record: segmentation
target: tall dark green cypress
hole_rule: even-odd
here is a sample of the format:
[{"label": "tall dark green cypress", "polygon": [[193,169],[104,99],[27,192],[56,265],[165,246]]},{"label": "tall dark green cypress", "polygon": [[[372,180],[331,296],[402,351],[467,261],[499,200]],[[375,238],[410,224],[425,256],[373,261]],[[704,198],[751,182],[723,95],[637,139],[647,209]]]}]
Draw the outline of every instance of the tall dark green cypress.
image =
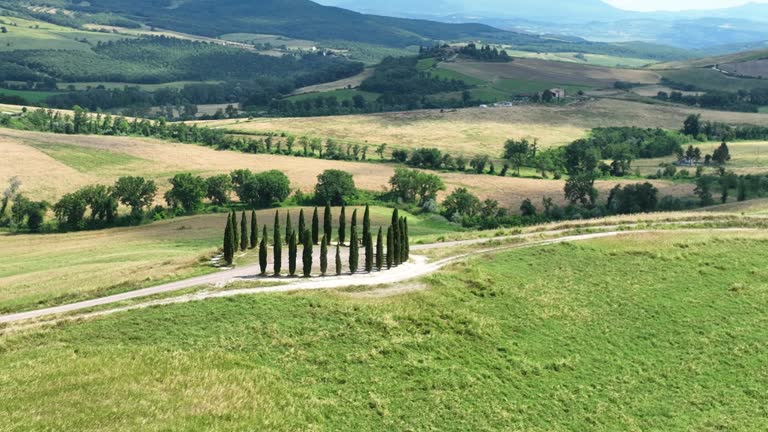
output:
[{"label": "tall dark green cypress", "polygon": [[378,231],[377,237],[376,248],[376,266],[377,270],[381,271],[383,267],[384,262],[383,249],[383,237],[382,228],[380,227]]},{"label": "tall dark green cypress", "polygon": [[290,211],[288,211],[287,214],[286,218],[285,239],[286,244],[289,244],[291,234],[293,230],[292,225],[291,217],[290,215]]},{"label": "tall dark green cypress", "polygon": [[233,261],[234,257],[234,252],[232,225],[230,216],[228,216],[223,239],[223,258],[227,265],[231,265]]},{"label": "tall dark green cypress", "polygon": [[387,269],[391,269],[394,259],[394,249],[393,234],[393,230],[391,226],[387,231],[387,248],[386,263]]},{"label": "tall dark green cypress", "polygon": [[327,239],[325,235],[321,238],[320,263],[321,274],[324,276],[326,275],[328,267],[328,260]]},{"label": "tall dark green cypress", "polygon": [[372,241],[371,232],[370,233],[371,228],[370,223],[370,211],[369,206],[367,203],[366,205],[363,218],[363,238],[364,246],[368,247],[367,239]]},{"label": "tall dark green cypress", "polygon": [[355,239],[359,241],[359,237],[357,234],[357,209],[354,209],[352,214],[350,226],[350,243],[351,241],[351,233],[354,232],[356,233],[355,238]]},{"label": "tall dark green cypress", "polygon": [[333,234],[332,219],[332,213],[330,205],[326,204],[324,211],[324,217],[323,222],[324,230],[324,234],[328,243],[332,241]]},{"label": "tall dark green cypress", "polygon": [[357,230],[352,230],[351,233],[349,251],[349,263],[350,271],[352,274],[356,273],[358,269],[359,259],[359,248],[357,234]]},{"label": "tall dark green cypress", "polygon": [[391,227],[393,240],[392,257],[392,261],[395,266],[400,265],[400,252],[401,248],[400,244],[399,221],[399,214],[397,209],[394,209],[392,216],[392,220]]},{"label": "tall dark green cypress", "polygon": [[342,271],[342,263],[340,251],[340,245],[338,242],[336,248],[335,261],[336,271],[336,275],[341,275]]},{"label": "tall dark green cypress", "polygon": [[260,242],[259,249],[259,263],[261,272],[261,276],[266,274],[268,254],[267,249],[266,226],[264,226],[263,234]]},{"label": "tall dark green cypress", "polygon": [[311,233],[306,231],[304,237],[306,239],[304,240],[302,260],[303,264],[303,273],[304,277],[310,277],[311,273],[313,257],[313,245],[311,241]]},{"label": "tall dark green cypress", "polygon": [[274,219],[273,236],[273,259],[274,275],[279,276],[281,272],[282,264],[282,246],[281,231],[279,217],[279,211],[276,211]]},{"label": "tall dark green cypress", "polygon": [[405,257],[404,261],[408,261],[410,257],[410,242],[409,233],[408,222],[407,217],[404,217],[404,231],[405,253]]},{"label": "tall dark green cypress", "polygon": [[295,276],[296,272],[297,262],[297,251],[298,247],[297,240],[297,235],[295,231],[292,231],[289,237],[289,241],[288,245],[289,251],[289,272],[290,276]]},{"label": "tall dark green cypress", "polygon": [[399,240],[399,264],[406,262],[406,242],[405,235],[404,218],[400,218],[398,222],[399,226],[398,229],[398,233],[400,237]]},{"label": "tall dark green cypress", "polygon": [[241,231],[240,236],[240,243],[239,248],[243,251],[247,250],[249,241],[248,228],[247,217],[245,211],[242,210],[240,227]]},{"label": "tall dark green cypress", "polygon": [[240,240],[238,228],[238,224],[237,215],[236,213],[233,209],[230,216],[231,217],[231,221],[233,229],[234,237],[234,247],[236,251],[240,244]]},{"label": "tall dark green cypress", "polygon": [[304,235],[306,231],[306,224],[305,220],[304,209],[300,210],[298,226],[299,239],[299,243],[304,244],[305,238],[304,240]]},{"label": "tall dark green cypress", "polygon": [[338,244],[344,245],[346,238],[346,207],[342,206],[339,219],[338,234]]},{"label": "tall dark green cypress", "polygon": [[363,242],[365,247],[365,271],[369,273],[372,271],[373,267],[374,260],[373,251],[373,243],[370,231],[366,231],[368,232],[364,232],[364,238]]},{"label": "tall dark green cypress", "polygon": [[250,248],[253,249],[258,246],[258,226],[256,212],[252,209],[251,216],[250,242]]},{"label": "tall dark green cypress", "polygon": [[318,210],[315,206],[312,218],[312,224],[311,239],[313,244],[319,244],[319,219]]}]

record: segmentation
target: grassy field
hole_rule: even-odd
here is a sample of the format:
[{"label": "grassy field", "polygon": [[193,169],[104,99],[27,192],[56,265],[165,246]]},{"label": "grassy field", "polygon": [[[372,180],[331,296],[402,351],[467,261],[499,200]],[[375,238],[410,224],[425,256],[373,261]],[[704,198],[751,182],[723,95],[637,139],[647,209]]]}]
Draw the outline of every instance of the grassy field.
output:
[{"label": "grassy field", "polygon": [[[41,235],[15,235],[0,232],[0,309],[0,314],[77,301],[122,292],[215,271],[209,260],[221,246],[226,215],[212,214],[158,222],[143,226],[74,233]],[[404,213],[408,217],[410,233],[416,242],[421,237],[454,232],[461,229],[437,216],[415,216]],[[374,228],[389,226],[392,210],[384,208],[371,208],[371,223]],[[257,212],[260,225],[267,224],[270,237],[275,209]],[[298,226],[299,208],[280,208],[282,224],[287,211],[291,212],[294,226]],[[251,252],[238,258],[238,262],[255,262],[257,257]],[[310,223],[313,208],[304,208]],[[334,208],[334,228],[340,211]],[[362,223],[362,207],[358,219],[359,227]],[[349,208],[346,216],[351,217],[353,208]],[[319,216],[322,228],[322,208]]]},{"label": "grassy field", "polygon": [[568,62],[606,67],[635,68],[639,68],[654,63],[651,60],[595,54],[590,54],[571,52],[563,52],[549,53],[522,51],[512,49],[508,49],[507,52],[512,57],[530,58],[551,61]]},{"label": "grassy field", "polygon": [[646,84],[656,84],[660,78],[659,74],[653,71],[645,70],[610,68],[581,64],[533,59],[518,59],[508,63],[485,63],[460,60],[453,62],[446,62],[439,64],[440,68],[464,74],[484,81],[495,82],[502,79],[526,81],[532,81],[560,86],[580,86],[594,88],[612,87],[616,81],[623,81]]},{"label": "grassy field", "polygon": [[465,109],[455,112],[421,111],[348,116],[306,118],[269,118],[249,120],[225,120],[200,123],[208,126],[255,132],[280,132],[375,145],[385,143],[394,148],[438,147],[453,154],[473,155],[480,152],[496,157],[502,153],[504,141],[511,138],[523,138],[538,139],[540,146],[547,147],[564,145],[585,136],[593,127],[622,126],[655,127],[679,130],[685,118],[692,113],[701,113],[704,120],[763,125],[768,125],[768,119],[765,115],[689,109],[684,107],[653,105],[628,101],[603,99],[563,106],[557,105],[525,105],[508,108],[485,109]]},{"label": "grassy field", "polygon": [[749,90],[758,88],[763,89],[768,88],[768,80],[745,78],[740,78],[726,75],[720,72],[710,68],[691,68],[687,69],[658,71],[660,74],[666,78],[675,82],[694,85],[705,90],[717,90],[728,91]]},{"label": "grassy field", "polygon": [[[730,153],[732,158],[727,165],[728,170],[740,175],[753,174],[765,174],[768,170],[768,142],[762,141],[744,141],[742,142],[734,142],[728,143]],[[676,157],[664,157],[666,158],[640,159],[632,163],[633,168],[639,168],[643,175],[656,173],[660,168],[661,164],[673,163]],[[709,142],[707,143],[697,143],[693,145],[700,147],[703,154],[712,154],[716,148],[720,145],[720,142]],[[716,167],[705,168],[705,173],[716,173]],[[678,169],[687,169],[693,174],[697,168],[681,168]]]},{"label": "grassy field", "polygon": [[148,430],[489,430],[572,431],[583,430],[750,431],[763,429],[768,332],[766,324],[768,273],[765,266],[766,234],[682,234],[664,233],[514,251],[479,257],[424,280],[424,289],[405,295],[372,295],[354,290],[237,297],[152,308],[86,321],[2,336],[0,343],[0,429],[11,431],[135,429]]},{"label": "grassy field", "polygon": [[352,100],[354,96],[359,95],[363,96],[368,102],[373,102],[381,95],[377,93],[369,92],[354,89],[340,89],[336,90],[328,91],[320,93],[303,93],[288,97],[287,99],[294,102],[321,97],[336,97],[338,101]]},{"label": "grassy field", "polygon": [[32,103],[40,103],[45,101],[48,97],[62,93],[56,92],[44,91],[22,90],[16,90],[4,89],[0,88],[0,95],[7,96],[18,96],[24,98],[27,102]]},{"label": "grassy field", "polygon": [[42,21],[2,16],[0,20],[0,24],[7,28],[9,33],[0,34],[0,51],[44,49],[79,50],[89,50],[99,42],[114,41],[127,38],[126,36],[113,34],[80,30],[61,26]]},{"label": "grassy field", "polygon": [[294,95],[309,93],[331,92],[336,90],[340,90],[359,87],[362,82],[373,74],[375,68],[366,68],[364,71],[357,75],[332,82],[319,84],[305,87],[298,89],[293,92]]},{"label": "grassy field", "polygon": [[[157,140],[121,137],[57,135],[0,129],[0,143],[7,164],[0,164],[0,184],[5,184],[10,177],[18,176],[23,184],[23,192],[31,197],[55,202],[64,194],[93,183],[109,184],[122,175],[139,175],[155,180],[159,188],[157,203],[162,205],[162,195],[170,186],[167,180],[181,172],[189,172],[206,176],[230,172],[235,169],[246,168],[259,172],[271,169],[281,170],[291,179],[291,188],[312,191],[317,181],[317,176],[326,169],[339,169],[352,173],[358,188],[371,191],[388,190],[388,183],[394,172],[394,167],[388,164],[307,159],[286,156],[247,154],[231,151],[219,151],[196,145],[171,143]],[[449,191],[459,187],[466,187],[482,198],[496,199],[507,208],[518,209],[523,199],[530,198],[539,202],[543,196],[550,196],[557,202],[563,202],[563,181],[476,175],[464,173],[439,173]],[[656,182],[662,194],[687,195],[692,191],[690,185]],[[601,181],[595,185],[604,194],[619,181]]]}]

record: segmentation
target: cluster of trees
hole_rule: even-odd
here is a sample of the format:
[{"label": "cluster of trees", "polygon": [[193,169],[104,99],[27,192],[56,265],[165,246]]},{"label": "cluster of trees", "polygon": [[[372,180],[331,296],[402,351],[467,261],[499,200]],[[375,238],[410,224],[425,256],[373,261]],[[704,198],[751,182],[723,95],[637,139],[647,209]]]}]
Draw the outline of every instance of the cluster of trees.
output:
[{"label": "cluster of trees", "polygon": [[468,88],[467,84],[460,80],[452,79],[444,79],[434,76],[428,71],[420,71],[417,67],[418,57],[386,57],[380,64],[372,76],[363,81],[360,88],[365,91],[380,93],[387,95],[402,95],[406,96],[417,95],[427,95],[439,93],[460,91]]},{"label": "cluster of trees", "polygon": [[757,140],[768,139],[768,127],[764,126],[748,125],[739,125],[733,126],[722,122],[702,121],[700,114],[692,114],[687,117],[682,128],[682,133],[700,141],[718,141]]},{"label": "cluster of trees", "polygon": [[318,96],[311,98],[306,98],[299,101],[292,101],[288,99],[276,99],[270,102],[268,112],[272,116],[286,116],[299,117],[356,114],[399,111],[406,111],[422,109],[447,109],[464,107],[480,102],[471,100],[471,94],[465,89],[461,97],[432,97],[428,95],[414,94],[382,94],[374,100],[369,100],[361,95],[356,95],[349,99],[338,100],[335,96]]},{"label": "cluster of trees", "polygon": [[[328,273],[328,249],[334,238],[331,206],[326,204],[322,222],[323,227],[321,234],[318,207],[314,209],[310,227],[306,222],[303,209],[300,210],[297,229],[293,228],[290,212],[286,215],[284,232],[281,226],[279,210],[275,213],[272,230],[272,275],[277,276],[283,275],[283,245],[287,246],[288,258],[287,275],[297,276],[298,246],[302,244],[302,276],[308,277],[312,276],[314,247],[320,245],[320,272],[323,277]],[[384,235],[383,228],[379,228],[374,241],[371,229],[370,208],[366,205],[363,219],[362,234],[357,225],[357,208],[353,211],[350,222],[348,253],[348,269],[351,274],[357,273],[360,268],[360,247],[364,252],[363,270],[369,273],[375,270],[380,271],[408,262],[410,250],[407,218],[400,217],[397,208],[393,211],[391,224]],[[250,222],[243,210],[238,224],[237,213],[233,211],[227,218],[223,241],[223,259],[229,265],[233,264],[237,251],[253,250],[258,248],[259,264],[262,275],[266,275],[268,271],[269,242],[267,224],[263,225],[260,237],[256,211],[251,211]],[[335,275],[341,275],[343,271],[341,248],[347,243],[346,207],[342,207],[336,232],[335,265]]]},{"label": "cluster of trees", "polygon": [[658,92],[656,99],[709,109],[715,109],[742,112],[758,112],[761,106],[768,105],[768,89],[759,88],[748,90],[740,90],[736,92],[716,91],[711,90],[701,94],[686,95],[678,91],[674,91],[670,93],[664,92]]},{"label": "cluster of trees", "polygon": [[508,62],[513,61],[513,58],[509,56],[506,50],[499,50],[496,48],[489,45],[482,45],[479,49],[475,43],[471,43],[462,47],[458,51],[460,55],[476,60],[486,62]]}]

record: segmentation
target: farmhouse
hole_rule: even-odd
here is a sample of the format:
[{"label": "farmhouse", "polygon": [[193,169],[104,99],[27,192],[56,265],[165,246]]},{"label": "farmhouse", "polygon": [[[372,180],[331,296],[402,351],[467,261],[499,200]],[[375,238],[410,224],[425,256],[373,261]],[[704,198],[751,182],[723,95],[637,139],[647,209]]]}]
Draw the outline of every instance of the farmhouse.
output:
[{"label": "farmhouse", "polygon": [[559,88],[553,88],[549,89],[549,91],[554,97],[554,98],[559,100],[564,99],[565,99],[566,95],[566,93],[565,89]]}]

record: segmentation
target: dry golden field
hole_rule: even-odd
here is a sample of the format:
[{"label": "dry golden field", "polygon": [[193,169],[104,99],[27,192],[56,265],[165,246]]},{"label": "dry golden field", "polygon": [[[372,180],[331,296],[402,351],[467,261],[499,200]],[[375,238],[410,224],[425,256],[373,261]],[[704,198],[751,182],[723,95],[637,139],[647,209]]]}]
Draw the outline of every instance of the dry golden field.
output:
[{"label": "dry golden field", "polygon": [[198,122],[202,125],[251,132],[283,132],[294,135],[336,139],[342,141],[374,145],[385,143],[391,148],[437,147],[454,155],[463,154],[469,156],[482,153],[497,157],[502,153],[504,141],[511,138],[524,138],[537,139],[542,147],[564,145],[585,136],[591,128],[616,126],[658,127],[670,129],[680,129],[685,118],[692,113],[701,113],[703,119],[738,124],[768,125],[768,115],[691,109],[669,105],[652,105],[629,101],[606,99],[597,99],[564,106],[528,105],[500,108],[474,108],[442,113],[436,110],[345,116],[294,118],[265,118],[249,120],[226,120]]},{"label": "dry golden field", "polygon": [[[366,190],[379,191],[385,189],[394,171],[393,166],[377,163],[350,162],[300,158],[285,156],[247,154],[231,151],[218,151],[197,145],[170,143],[157,140],[119,137],[58,135],[5,129],[0,129],[0,144],[7,162],[0,166],[0,185],[13,176],[21,177],[24,192],[35,198],[55,201],[63,195],[87,184],[98,183],[107,184],[124,175],[141,175],[156,180],[160,189],[159,197],[169,186],[167,180],[177,173],[190,172],[206,176],[230,172],[235,169],[247,168],[257,172],[273,169],[281,170],[291,179],[292,187],[308,191],[312,190],[320,173],[327,169],[340,169],[352,173],[358,187]],[[517,209],[523,199],[530,198],[537,202],[546,195],[562,203],[563,181],[527,179],[458,173],[440,173],[450,191],[458,187],[466,187],[482,198],[493,198],[508,208]],[[691,192],[692,186],[663,182],[656,182],[663,195],[685,195]],[[603,181],[596,183],[599,190],[605,192],[621,181]]]}]

